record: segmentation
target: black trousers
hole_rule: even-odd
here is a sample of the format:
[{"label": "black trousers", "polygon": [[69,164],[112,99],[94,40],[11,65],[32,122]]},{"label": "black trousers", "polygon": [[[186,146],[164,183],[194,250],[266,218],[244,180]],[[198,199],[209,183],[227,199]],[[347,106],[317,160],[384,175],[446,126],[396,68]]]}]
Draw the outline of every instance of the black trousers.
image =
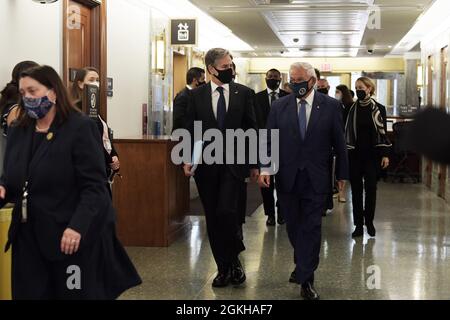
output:
[{"label": "black trousers", "polygon": [[293,190],[289,193],[279,193],[280,200],[280,204],[283,208],[283,212],[287,228],[289,240],[294,249],[294,257],[296,265],[296,276],[299,283],[314,282],[314,273],[319,264],[319,259],[321,244],[322,213],[326,205],[327,194],[316,194],[313,190],[310,179],[307,172],[298,170],[296,178],[296,182]]},{"label": "black trousers", "polygon": [[206,223],[208,236],[212,252],[218,268],[220,272],[225,272],[230,268],[231,264],[245,248],[242,240],[239,236],[239,228],[241,220],[239,213],[239,201],[243,181],[235,177],[225,165],[210,165],[194,175],[199,193],[205,212]]},{"label": "black trousers", "polygon": [[352,193],[353,217],[354,225],[361,227],[365,224],[372,223],[375,215],[377,191],[377,186],[380,163],[379,159],[375,154],[360,153],[356,151],[349,151],[349,161],[350,181]]},{"label": "black trousers", "polygon": [[[280,213],[280,209],[278,199],[275,204],[275,200],[274,193],[276,190],[275,180],[274,176],[270,176],[270,184],[269,188],[260,188],[263,201],[264,212],[266,216],[276,217],[275,216],[275,207],[277,207],[278,213],[279,215]],[[278,198],[278,193],[277,196]]]}]

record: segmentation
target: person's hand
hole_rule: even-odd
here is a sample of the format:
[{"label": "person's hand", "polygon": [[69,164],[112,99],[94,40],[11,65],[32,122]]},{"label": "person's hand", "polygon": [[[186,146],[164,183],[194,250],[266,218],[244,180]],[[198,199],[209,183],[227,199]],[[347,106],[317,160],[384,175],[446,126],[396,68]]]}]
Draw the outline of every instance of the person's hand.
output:
[{"label": "person's hand", "polygon": [[72,255],[72,254],[77,252],[79,248],[81,237],[81,235],[73,229],[67,228],[64,232],[61,241],[61,251],[67,255]]},{"label": "person's hand", "polygon": [[340,192],[344,190],[345,186],[345,180],[339,180],[337,181],[338,185],[338,189]]},{"label": "person's hand", "polygon": [[381,163],[381,165],[382,169],[386,169],[389,165],[389,158],[387,157],[383,157]]},{"label": "person's hand", "polygon": [[111,169],[114,171],[116,171],[120,169],[120,162],[117,156],[113,156],[112,159],[113,162],[110,165]]},{"label": "person's hand", "polygon": [[259,169],[251,169],[250,172],[250,178],[252,182],[258,182],[259,173]]},{"label": "person's hand", "polygon": [[270,175],[266,173],[263,172],[259,175],[258,184],[260,187],[261,188],[269,188],[270,186]]},{"label": "person's hand", "polygon": [[0,187],[0,199],[5,199],[6,195],[6,191],[5,187],[1,186]]},{"label": "person's hand", "polygon": [[192,164],[184,164],[183,167],[184,173],[186,177],[189,177],[194,176],[194,173],[191,173],[191,170],[193,166]]}]

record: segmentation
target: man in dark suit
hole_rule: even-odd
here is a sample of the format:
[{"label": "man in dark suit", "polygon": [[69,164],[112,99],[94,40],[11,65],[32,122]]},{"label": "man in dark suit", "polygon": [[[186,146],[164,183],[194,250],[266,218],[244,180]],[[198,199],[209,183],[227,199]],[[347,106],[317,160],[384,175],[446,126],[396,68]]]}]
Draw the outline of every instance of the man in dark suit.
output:
[{"label": "man in dark suit", "polygon": [[270,174],[277,171],[276,178],[280,202],[287,225],[288,235],[295,252],[296,266],[295,273],[297,282],[301,284],[301,296],[309,300],[316,300],[320,298],[314,287],[314,273],[318,266],[321,241],[321,216],[324,209],[326,197],[331,193],[329,174],[330,153],[333,147],[337,155],[337,165],[336,172],[340,187],[348,177],[348,162],[339,102],[332,98],[317,92],[313,89],[316,82],[316,76],[313,67],[307,63],[296,63],[291,66],[290,72],[291,86],[294,93],[279,99],[272,106],[267,125],[268,130],[279,129],[279,141],[267,141],[268,151],[270,157],[272,145],[279,142],[279,156],[280,162],[274,169],[262,166],[259,182],[260,186],[270,187]]},{"label": "man in dark suit", "polygon": [[[266,79],[267,89],[264,90],[256,94],[255,113],[259,129],[266,129],[267,121],[269,115],[272,103],[278,99],[289,94],[280,88],[281,80],[282,82],[281,72],[276,69],[272,69],[266,72]],[[274,177],[271,175],[271,182],[269,188],[261,188],[261,195],[262,193],[264,212],[267,217],[266,225],[271,226],[275,226],[275,208],[274,189],[276,191]],[[277,201],[278,217],[278,224],[285,224],[283,216],[280,213],[279,201]]]},{"label": "man in dark suit", "polygon": [[[245,249],[243,242],[238,235],[239,221],[238,207],[240,187],[250,171],[252,179],[256,179],[258,174],[258,166],[246,164],[226,163],[220,160],[210,164],[199,164],[194,173],[191,172],[193,164],[185,164],[184,169],[186,176],[194,176],[205,212],[207,230],[210,244],[218,269],[218,273],[212,283],[213,287],[224,287],[231,283],[237,285],[243,283],[246,279],[245,273],[237,255]],[[251,90],[244,86],[232,82],[232,62],[229,51],[217,47],[208,51],[205,57],[205,63],[211,78],[211,82],[192,91],[189,102],[187,127],[194,139],[194,121],[201,122],[202,126],[202,137],[206,131],[219,130],[226,146],[225,130],[250,129],[257,130]],[[204,141],[204,147],[212,146],[210,141]],[[245,153],[247,159],[248,151],[246,147]]]},{"label": "man in dark suit", "polygon": [[173,132],[177,129],[185,127],[184,123],[186,119],[186,114],[187,110],[190,91],[206,83],[205,80],[205,69],[194,67],[189,69],[186,75],[186,82],[187,84],[185,88],[177,94],[174,100],[173,113]]}]

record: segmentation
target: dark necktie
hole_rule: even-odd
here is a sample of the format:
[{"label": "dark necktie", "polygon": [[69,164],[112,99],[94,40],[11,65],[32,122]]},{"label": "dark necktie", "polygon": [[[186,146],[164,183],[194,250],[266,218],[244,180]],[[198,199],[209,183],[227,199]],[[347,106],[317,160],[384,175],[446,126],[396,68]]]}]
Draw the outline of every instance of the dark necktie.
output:
[{"label": "dark necktie", "polygon": [[276,92],[274,91],[270,93],[270,106],[272,106],[273,102],[277,99],[276,94]]},{"label": "dark necktie", "polygon": [[300,132],[302,140],[304,140],[306,135],[307,125],[306,106],[306,102],[305,100],[301,100],[300,104],[300,108],[298,113]]},{"label": "dark necktie", "polygon": [[222,87],[218,87],[217,90],[218,91],[220,95],[217,106],[217,119],[218,125],[220,130],[224,129],[226,113],[226,102],[224,94],[224,88]]}]

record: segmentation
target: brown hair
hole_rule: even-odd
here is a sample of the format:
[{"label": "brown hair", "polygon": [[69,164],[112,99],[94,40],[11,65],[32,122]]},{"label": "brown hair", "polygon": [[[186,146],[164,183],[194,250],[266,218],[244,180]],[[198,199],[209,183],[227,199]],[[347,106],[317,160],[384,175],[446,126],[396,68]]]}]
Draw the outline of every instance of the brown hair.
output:
[{"label": "brown hair", "polygon": [[342,95],[342,103],[346,106],[352,105],[354,102],[351,94],[349,88],[345,85],[340,85],[335,88],[340,91],[341,91]]},{"label": "brown hair", "polygon": [[[55,70],[49,66],[44,65],[31,68],[21,73],[19,80],[26,77],[30,77],[46,87],[50,90],[54,90],[56,97],[56,117],[60,123],[66,121],[72,112],[81,112],[76,108],[75,108],[61,79]],[[33,121],[27,114],[23,105],[23,99],[20,103],[20,111],[18,119],[18,126],[29,126]]]},{"label": "brown hair", "polygon": [[77,82],[84,82],[84,80],[89,71],[93,71],[100,75],[99,71],[96,68],[92,67],[86,67],[82,69],[81,69],[76,72],[76,75],[70,90],[72,97],[73,100],[76,101],[80,100],[82,96],[82,88],[81,90]]},{"label": "brown hair", "polygon": [[370,95],[373,96],[375,94],[376,88],[375,82],[371,79],[367,77],[360,77],[356,82],[360,81],[361,82],[368,88],[370,88]]}]

